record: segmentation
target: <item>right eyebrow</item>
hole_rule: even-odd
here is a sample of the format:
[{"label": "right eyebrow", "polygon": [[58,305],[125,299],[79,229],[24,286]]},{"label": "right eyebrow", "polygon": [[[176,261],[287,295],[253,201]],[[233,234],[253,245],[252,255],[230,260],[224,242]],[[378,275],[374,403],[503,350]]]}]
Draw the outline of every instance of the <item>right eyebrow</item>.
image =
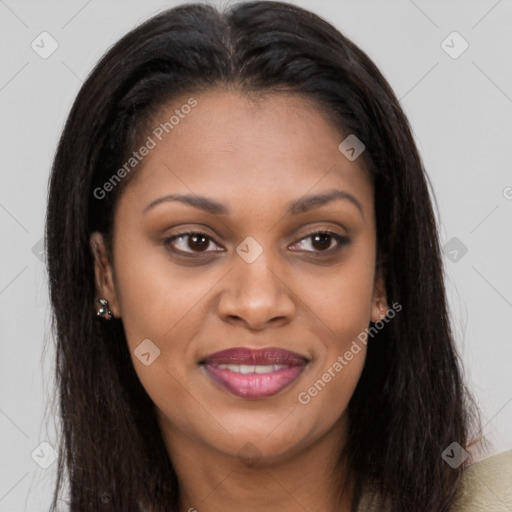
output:
[{"label": "right eyebrow", "polygon": [[212,199],[206,197],[193,195],[187,195],[171,194],[159,198],[153,201],[143,209],[143,214],[144,213],[158,205],[166,202],[179,201],[212,214],[230,214],[230,208]]}]

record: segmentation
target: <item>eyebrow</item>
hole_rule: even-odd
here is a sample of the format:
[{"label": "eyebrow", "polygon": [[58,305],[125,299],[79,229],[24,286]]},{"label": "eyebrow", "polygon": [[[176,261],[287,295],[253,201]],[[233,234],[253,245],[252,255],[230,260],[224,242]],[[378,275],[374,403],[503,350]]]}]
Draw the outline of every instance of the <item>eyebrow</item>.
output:
[{"label": "eyebrow", "polygon": [[[334,189],[318,194],[304,196],[297,200],[292,201],[288,203],[286,213],[293,215],[306,212],[312,209],[323,206],[335,200],[346,200],[355,205],[364,219],[364,213],[361,204],[354,196],[344,190]],[[181,202],[202,210],[208,213],[218,215],[228,215],[232,210],[227,206],[213,199],[202,196],[192,195],[187,195],[171,194],[158,198],[147,205],[143,211],[144,213],[160,204],[173,201]]]}]

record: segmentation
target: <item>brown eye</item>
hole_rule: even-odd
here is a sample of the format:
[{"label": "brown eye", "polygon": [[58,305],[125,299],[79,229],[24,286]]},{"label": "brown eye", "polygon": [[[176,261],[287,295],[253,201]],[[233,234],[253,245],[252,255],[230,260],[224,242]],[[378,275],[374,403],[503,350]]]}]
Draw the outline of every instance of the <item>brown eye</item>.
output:
[{"label": "brown eye", "polygon": [[[302,245],[302,248],[307,252],[319,252],[321,253],[337,251],[342,246],[349,243],[349,239],[331,231],[323,230],[315,231],[303,238],[294,245]],[[333,242],[337,242],[338,246],[333,248],[332,246]],[[309,246],[313,249],[304,249],[304,246]],[[312,240],[308,245],[304,242],[309,240]]]},{"label": "brown eye", "polygon": [[324,250],[329,249],[331,245],[332,239],[333,238],[330,234],[324,233],[320,233],[318,234],[312,235],[312,245],[315,249]]},{"label": "brown eye", "polygon": [[171,246],[171,250],[178,252],[182,252],[191,254],[196,253],[212,252],[207,250],[213,240],[210,236],[202,232],[196,231],[191,232],[186,232],[175,235],[164,240],[164,245]]},{"label": "brown eye", "polygon": [[188,247],[193,250],[198,249],[199,251],[203,251],[207,249],[209,245],[209,241],[207,237],[201,234],[192,234],[190,235],[189,236],[189,240]]}]

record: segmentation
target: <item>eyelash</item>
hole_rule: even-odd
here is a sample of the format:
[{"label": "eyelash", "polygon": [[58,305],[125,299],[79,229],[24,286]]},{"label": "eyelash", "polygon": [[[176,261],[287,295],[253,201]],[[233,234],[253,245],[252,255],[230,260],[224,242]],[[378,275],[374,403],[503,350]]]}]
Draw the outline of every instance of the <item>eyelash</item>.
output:
[{"label": "eyelash", "polygon": [[[351,239],[329,230],[317,229],[307,234],[295,243],[294,245],[316,235],[329,235],[338,243],[338,247],[332,248],[322,251],[306,251],[304,252],[312,253],[320,257],[325,254],[330,255],[334,252],[336,252],[344,246],[349,244]],[[164,246],[169,246],[176,239],[194,235],[200,235],[213,242],[216,243],[211,236],[204,232],[198,230],[196,231],[188,231],[174,235],[163,240]],[[213,252],[223,252],[221,251],[207,251],[191,252],[172,249],[168,250],[179,253],[181,255],[185,255],[193,257],[204,255]]]}]

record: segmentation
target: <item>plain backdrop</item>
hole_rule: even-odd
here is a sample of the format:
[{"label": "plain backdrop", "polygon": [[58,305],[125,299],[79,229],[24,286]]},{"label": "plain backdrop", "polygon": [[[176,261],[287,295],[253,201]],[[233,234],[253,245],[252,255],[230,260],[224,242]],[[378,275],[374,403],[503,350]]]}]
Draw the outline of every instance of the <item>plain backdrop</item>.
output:
[{"label": "plain backdrop", "polygon": [[[493,445],[490,454],[512,449],[512,338],[509,328],[512,310],[512,169],[509,152],[512,141],[512,0],[447,1],[435,0],[295,0],[295,4],[306,7],[330,21],[370,56],[394,89],[410,121],[437,199],[440,215],[440,235],[445,251],[445,266],[451,310],[458,343],[466,366],[466,379],[482,408],[485,435]],[[59,135],[73,101],[84,79],[105,51],[127,31],[157,12],[184,2],[71,0],[65,2],[0,0],[0,154],[1,160],[0,217],[1,239],[0,292],[0,512],[45,511],[50,503],[56,462],[45,469],[35,462],[37,453],[48,453],[56,443],[55,416],[47,401],[53,396],[53,345],[43,354],[43,343],[49,329],[49,311],[42,243],[49,171]],[[57,44],[57,49],[45,59],[33,47],[44,36],[46,52]]]}]

